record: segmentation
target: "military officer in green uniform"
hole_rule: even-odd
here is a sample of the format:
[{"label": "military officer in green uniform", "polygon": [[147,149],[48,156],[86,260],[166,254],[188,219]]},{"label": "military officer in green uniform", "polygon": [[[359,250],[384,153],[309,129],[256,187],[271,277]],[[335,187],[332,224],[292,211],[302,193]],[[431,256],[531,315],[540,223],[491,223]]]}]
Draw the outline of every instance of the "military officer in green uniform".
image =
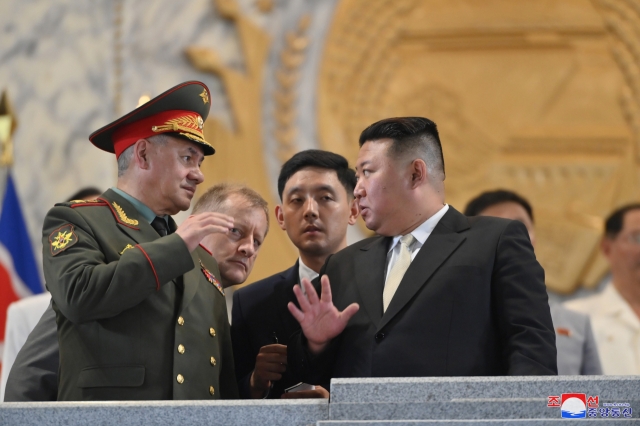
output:
[{"label": "military officer in green uniform", "polygon": [[94,132],[89,138],[96,147],[115,154],[118,160],[118,186],[108,190],[94,201],[57,204],[46,216],[43,229],[44,272],[56,314],[60,349],[59,400],[144,400],[237,398],[237,392],[226,307],[217,262],[199,243],[211,233],[228,233],[233,227],[233,219],[221,213],[205,212],[191,216],[178,227],[170,216],[189,207],[197,185],[204,181],[200,166],[205,156],[216,152],[204,138],[203,125],[210,108],[210,92],[204,84],[193,81],[178,85],[117,120]]}]

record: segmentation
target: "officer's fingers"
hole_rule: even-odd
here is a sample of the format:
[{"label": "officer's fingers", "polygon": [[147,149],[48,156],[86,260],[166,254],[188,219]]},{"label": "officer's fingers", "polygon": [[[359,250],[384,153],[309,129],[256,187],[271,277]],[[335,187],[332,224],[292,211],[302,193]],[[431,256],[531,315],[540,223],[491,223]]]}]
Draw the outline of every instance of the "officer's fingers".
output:
[{"label": "officer's fingers", "polygon": [[205,235],[208,235],[214,233],[228,234],[230,232],[230,228],[226,226],[216,225],[208,225],[201,228],[201,232]]},{"label": "officer's fingers", "polygon": [[205,220],[211,218],[216,218],[227,221],[232,222],[234,221],[233,217],[223,213],[206,211],[208,212],[206,212],[198,213],[198,214],[190,216],[199,220]]},{"label": "officer's fingers", "polygon": [[220,226],[228,228],[234,228],[234,223],[233,219],[226,215],[222,217],[216,216],[206,216],[201,218],[198,222],[203,227],[207,226],[212,225]]}]

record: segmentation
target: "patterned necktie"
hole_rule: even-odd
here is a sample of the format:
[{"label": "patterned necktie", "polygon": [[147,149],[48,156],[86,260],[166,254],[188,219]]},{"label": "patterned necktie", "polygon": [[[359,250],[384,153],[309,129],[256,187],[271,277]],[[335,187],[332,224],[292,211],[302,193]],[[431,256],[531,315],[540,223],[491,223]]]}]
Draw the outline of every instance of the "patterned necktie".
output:
[{"label": "patterned necktie", "polygon": [[407,234],[400,238],[400,252],[388,275],[383,292],[383,312],[386,311],[406,271],[409,267],[411,263],[411,251],[410,246],[414,243],[415,239],[412,234]]},{"label": "patterned necktie", "polygon": [[151,223],[151,225],[162,238],[168,234],[168,228],[166,220],[164,218],[158,217],[156,216],[154,220]]}]

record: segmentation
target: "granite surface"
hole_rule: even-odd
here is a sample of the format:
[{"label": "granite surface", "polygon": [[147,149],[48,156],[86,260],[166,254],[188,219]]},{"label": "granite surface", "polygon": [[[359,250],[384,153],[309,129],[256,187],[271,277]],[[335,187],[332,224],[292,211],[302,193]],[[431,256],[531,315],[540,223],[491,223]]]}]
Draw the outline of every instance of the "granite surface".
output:
[{"label": "granite surface", "polygon": [[446,402],[455,401],[459,402],[498,399],[538,399],[546,401],[547,396],[565,393],[585,393],[589,395],[599,395],[602,400],[615,400],[619,402],[640,401],[640,376],[513,376],[509,377],[454,377],[432,378],[378,378],[334,379],[331,384],[331,398],[332,406],[336,403],[407,403]]},{"label": "granite surface", "polygon": [[[511,419],[504,420],[413,420],[369,421],[365,420],[361,421],[353,421],[349,420],[341,421],[330,420],[326,421],[317,421],[316,426],[328,426],[332,425],[341,426],[362,426],[366,425],[379,426],[408,426],[431,425],[456,426],[501,426],[505,425],[528,426],[550,426],[561,425],[602,424],[602,420],[592,419]],[[637,424],[640,420],[621,420],[607,420],[605,426],[630,426],[633,424]]]},{"label": "granite surface", "polygon": [[[333,380],[331,400],[251,401],[184,401],[49,403],[0,403],[0,425],[109,424],[127,425],[192,423],[197,424],[282,424],[286,425],[311,424],[321,421],[348,422],[334,424],[414,424],[418,421],[441,422],[449,424],[523,424],[542,425],[571,420],[560,419],[560,407],[548,407],[548,396],[566,393],[584,393],[588,396],[599,396],[599,407],[604,408],[607,403],[629,403],[634,418],[629,419],[610,417],[602,419],[600,412],[596,421],[606,421],[610,424],[628,424],[629,420],[638,421],[637,417],[640,410],[640,386],[636,377],[557,377],[443,378],[365,379]],[[590,423],[595,419],[577,420]]]},{"label": "granite surface", "polygon": [[[330,403],[330,420],[386,420],[390,419],[399,420],[470,419],[552,419],[561,417],[560,407],[547,407],[547,398],[529,399],[486,399],[473,401],[455,402],[392,403]],[[626,400],[604,401],[600,399],[600,406],[605,402],[628,402],[633,410],[632,414],[637,418],[640,408],[640,402]]]},{"label": "granite surface", "polygon": [[524,376],[520,377],[457,377],[435,378],[384,378],[334,379],[331,384],[330,419],[335,420],[378,420],[489,419],[551,419],[560,417],[560,408],[548,406],[548,396],[559,396],[564,393],[583,393],[589,396],[598,396],[600,407],[605,403],[629,403],[635,414],[640,408],[640,376]]},{"label": "granite surface", "polygon": [[0,425],[48,426],[52,425],[112,425],[127,426],[150,425],[186,425],[199,424],[211,426],[216,425],[256,425],[260,424],[297,425],[315,424],[319,420],[328,419],[328,400],[264,401],[249,401],[164,401],[142,402],[96,402],[74,403],[61,402],[47,403],[0,403]]}]

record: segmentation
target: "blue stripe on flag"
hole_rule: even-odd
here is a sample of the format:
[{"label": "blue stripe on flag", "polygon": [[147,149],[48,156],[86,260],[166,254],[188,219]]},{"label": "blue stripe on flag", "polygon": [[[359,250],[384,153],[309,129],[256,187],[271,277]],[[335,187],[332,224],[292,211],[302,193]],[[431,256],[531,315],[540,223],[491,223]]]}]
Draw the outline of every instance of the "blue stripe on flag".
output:
[{"label": "blue stripe on flag", "polygon": [[13,258],[14,266],[17,273],[27,287],[35,294],[43,292],[43,288],[40,277],[39,270],[37,267],[31,242],[22,213],[12,177],[9,171],[7,178],[6,189],[0,215],[0,241],[6,248]]}]

